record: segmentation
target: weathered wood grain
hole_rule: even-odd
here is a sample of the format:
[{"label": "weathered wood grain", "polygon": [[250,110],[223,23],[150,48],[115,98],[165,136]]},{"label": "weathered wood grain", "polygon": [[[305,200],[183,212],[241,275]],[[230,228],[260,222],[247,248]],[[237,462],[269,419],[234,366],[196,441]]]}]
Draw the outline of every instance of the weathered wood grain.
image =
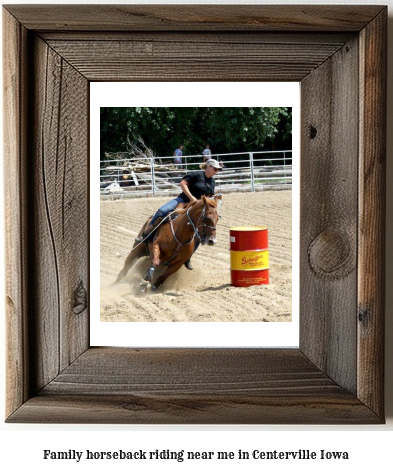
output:
[{"label": "weathered wood grain", "polygon": [[383,342],[384,336],[385,272],[385,202],[386,186],[385,182],[386,162],[386,69],[387,41],[385,25],[387,20],[387,13],[385,9],[375,20],[363,30],[360,36],[361,59],[360,70],[360,131],[359,189],[358,264],[359,271],[358,278],[358,371],[359,399],[376,412],[383,410],[384,348]]},{"label": "weathered wood grain", "polygon": [[149,396],[117,395],[88,396],[72,395],[49,395],[31,398],[9,421],[16,423],[54,423],[127,424],[244,424],[279,424],[288,423],[300,425],[309,424],[375,424],[381,421],[355,397],[348,395],[337,396],[334,392],[326,392],[320,396],[316,395],[301,397],[294,396],[289,400],[275,397],[247,396],[240,392],[234,396],[219,395],[215,398],[204,395],[178,395],[153,397]]},{"label": "weathered wood grain", "polygon": [[139,350],[102,348],[89,350],[45,388],[40,395],[31,399],[9,420],[14,422],[63,423],[196,423],[222,424],[227,423],[279,423],[283,418],[299,424],[306,423],[376,423],[377,417],[364,408],[357,398],[341,388],[319,370],[298,350],[279,350],[221,349],[217,350],[145,349]]},{"label": "weathered wood grain", "polygon": [[101,30],[110,31],[130,30],[135,31],[186,31],[190,30],[209,31],[330,31],[360,31],[381,10],[381,6],[357,6],[311,5],[243,5],[101,5],[96,9],[86,5],[51,5],[50,9],[45,5],[6,5],[5,7],[13,14],[28,28],[38,31],[52,30],[97,31]]},{"label": "weathered wood grain", "polygon": [[210,80],[223,80],[223,70],[225,70],[225,81],[242,80],[257,81],[280,81],[285,80],[300,81],[329,57],[342,47],[343,43],[326,43],[312,42],[313,35],[295,43],[268,42],[265,36],[262,42],[233,42],[228,38],[225,42],[219,39],[219,35],[212,36],[209,42],[198,42],[196,34],[190,34],[188,38],[183,33],[181,41],[143,40],[102,41],[80,40],[76,41],[54,40],[49,41],[50,46],[89,80],[124,80],[152,80],[157,81],[188,80],[193,81],[198,77],[205,81]]},{"label": "weathered wood grain", "polygon": [[24,85],[26,78],[26,49],[27,35],[26,30],[7,12],[3,13],[3,62],[4,84],[4,140],[3,151],[4,155],[5,213],[5,240],[6,250],[5,254],[6,280],[5,295],[6,299],[7,363],[6,371],[7,375],[6,412],[11,413],[27,400],[29,395],[29,367],[27,355],[27,339],[26,316],[27,312],[26,277],[25,267],[26,263],[25,242],[27,230],[25,224],[25,209],[24,205],[26,176],[23,172],[23,161],[26,151],[25,136],[26,92]]},{"label": "weathered wood grain", "polygon": [[[352,393],[356,394],[356,372],[357,356],[356,351],[357,263],[357,191],[358,169],[358,49],[356,41],[350,41],[343,48],[306,78],[302,83],[302,150],[301,183],[301,291],[300,345],[305,354],[322,370]],[[322,95],[315,91],[324,91]]]},{"label": "weathered wood grain", "polygon": [[[131,391],[138,393],[170,393],[174,391],[184,393],[198,393],[213,394],[218,391],[234,394],[239,390],[251,393],[277,394],[285,386],[289,394],[310,392],[313,387],[337,389],[336,384],[322,373],[302,354],[298,350],[288,349],[275,350],[237,349],[157,349],[91,348],[60,374],[50,385],[46,386],[42,393],[55,393],[68,394],[76,392],[84,395],[94,393],[99,384],[101,393],[124,395]],[[118,369],[113,372],[114,365]]]},{"label": "weathered wood grain", "polygon": [[[180,42],[204,44],[209,43],[244,44],[262,44],[266,43],[273,44],[309,44],[336,45],[338,49],[352,37],[357,36],[357,32],[311,32],[286,32],[284,36],[282,33],[276,32],[230,31],[192,31],[191,29],[187,31],[133,31],[129,30],[125,31],[94,31],[94,41],[104,43],[108,41],[135,42],[158,42],[163,43]],[[39,31],[39,36],[48,43],[60,41],[72,41],[75,45],[79,41],[92,41],[92,31],[60,30]]]},{"label": "weathered wood grain", "polygon": [[30,274],[35,296],[34,300],[36,345],[35,384],[39,388],[50,382],[56,375],[88,347],[88,318],[86,290],[88,286],[88,181],[87,177],[88,161],[80,158],[88,156],[88,86],[86,80],[45,43],[36,36],[32,49],[34,57],[34,88],[31,95],[32,152],[30,156],[30,183],[34,204],[30,245],[34,249]]}]

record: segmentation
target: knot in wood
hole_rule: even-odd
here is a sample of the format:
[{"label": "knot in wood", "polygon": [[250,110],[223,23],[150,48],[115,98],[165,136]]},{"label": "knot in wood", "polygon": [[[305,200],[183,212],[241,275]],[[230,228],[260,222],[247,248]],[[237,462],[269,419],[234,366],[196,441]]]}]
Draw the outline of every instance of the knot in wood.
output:
[{"label": "knot in wood", "polygon": [[315,139],[317,135],[317,130],[314,126],[310,125],[309,128],[310,135],[310,139]]},{"label": "knot in wood", "polygon": [[358,316],[359,323],[360,323],[364,326],[362,327],[366,327],[368,326],[368,322],[370,318],[370,313],[369,309],[361,307],[359,307]]},{"label": "knot in wood", "polygon": [[314,273],[321,277],[331,279],[339,279],[349,274],[355,268],[355,252],[351,245],[351,240],[344,231],[329,228],[322,231],[310,244],[308,250],[309,264]]},{"label": "knot in wood", "polygon": [[87,293],[85,288],[82,282],[80,282],[74,292],[73,297],[73,313],[77,315],[81,313],[86,309],[87,305]]}]

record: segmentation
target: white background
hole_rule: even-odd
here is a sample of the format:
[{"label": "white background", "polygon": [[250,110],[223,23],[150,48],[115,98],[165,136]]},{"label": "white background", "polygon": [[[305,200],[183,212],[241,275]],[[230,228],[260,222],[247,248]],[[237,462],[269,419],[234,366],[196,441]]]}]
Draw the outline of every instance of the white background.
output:
[{"label": "white background", "polygon": [[[393,468],[391,453],[393,442],[393,329],[392,318],[393,296],[393,272],[391,268],[393,237],[393,186],[387,186],[387,246],[386,339],[386,404],[387,424],[383,426],[187,426],[111,426],[17,425],[1,424],[0,439],[0,468],[4,472],[23,470],[31,472],[51,473],[88,472],[93,469],[95,473],[105,473],[110,469],[116,469],[116,473],[145,472],[156,467],[162,472],[215,472],[219,469],[237,473],[241,469],[249,473],[269,472],[289,468],[291,472],[312,473],[350,472],[365,473],[376,471],[389,474]],[[158,449],[206,451],[269,450],[292,450],[305,449],[314,450],[349,451],[349,461],[192,461],[181,463],[174,461],[94,461],[77,463],[73,461],[46,461],[42,459],[44,449],[63,451],[73,449],[81,451],[118,450],[130,451],[140,449],[151,451]],[[388,131],[393,129],[392,77],[393,51],[392,14],[393,0],[382,2],[373,0],[340,3],[350,4],[389,4],[389,24]],[[388,132],[388,162],[387,175],[388,183],[393,181],[393,136]],[[4,322],[0,325],[2,345],[0,368],[5,366]],[[69,1],[56,3],[154,3],[141,1],[137,2],[104,2],[83,0],[82,2]],[[269,0],[268,4],[313,4],[313,1],[285,2]],[[4,387],[0,386],[0,405],[4,407]],[[222,2],[215,0],[215,4],[246,3],[260,4],[263,2]],[[335,4],[340,2],[325,0],[317,3],[326,4]],[[4,301],[4,285],[0,285],[1,296],[0,300]],[[3,206],[0,202],[1,222],[3,226]],[[25,1],[21,2],[10,0],[6,3],[38,3]],[[193,2],[176,2],[179,3],[210,3],[201,1]],[[167,0],[155,3],[177,3]],[[4,268],[1,268],[0,275],[4,276]],[[3,239],[3,230],[1,229],[0,238]],[[0,382],[4,385],[4,376]]]},{"label": "white background", "polygon": [[[100,323],[99,293],[100,289],[100,264],[98,239],[92,239],[90,262],[90,294],[97,296],[91,300],[91,324],[90,341],[92,346],[168,347],[191,347],[298,347],[299,287],[299,199],[300,97],[299,83],[223,83],[213,82],[192,84],[193,95],[190,97],[190,83],[177,83],[173,82],[161,83],[115,83],[96,82],[90,84],[90,154],[91,158],[90,235],[100,235],[100,207],[98,183],[99,179],[99,170],[97,158],[100,154],[100,107],[126,107],[155,106],[189,107],[198,106],[229,107],[293,107],[293,214],[292,218],[293,256],[293,289],[292,307],[293,321],[286,323],[281,322],[265,324],[257,323],[224,323],[196,323],[188,322],[180,323],[158,323],[152,324],[148,322],[132,323]],[[220,212],[224,217],[226,207],[224,198]],[[255,199],[263,199],[263,194],[258,193]]]}]

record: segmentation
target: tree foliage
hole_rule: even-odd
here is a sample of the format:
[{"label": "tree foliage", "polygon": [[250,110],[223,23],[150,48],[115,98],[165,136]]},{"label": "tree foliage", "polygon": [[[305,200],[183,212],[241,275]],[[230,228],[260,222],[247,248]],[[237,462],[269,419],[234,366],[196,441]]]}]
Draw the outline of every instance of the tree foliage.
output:
[{"label": "tree foliage", "polygon": [[126,151],[128,142],[140,136],[149,148],[153,150],[156,156],[171,156],[173,152],[180,144],[184,144],[184,154],[189,155],[200,154],[204,148],[205,144],[209,143],[213,153],[234,153],[248,151],[291,149],[292,143],[292,109],[275,107],[250,108],[170,107],[121,107],[115,108],[103,107],[100,112],[101,132],[101,160],[107,152],[115,152]]}]

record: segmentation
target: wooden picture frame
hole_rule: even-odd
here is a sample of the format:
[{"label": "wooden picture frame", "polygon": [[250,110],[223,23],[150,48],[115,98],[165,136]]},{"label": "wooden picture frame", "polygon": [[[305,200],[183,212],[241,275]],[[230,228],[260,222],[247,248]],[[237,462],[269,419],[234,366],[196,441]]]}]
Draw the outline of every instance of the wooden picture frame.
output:
[{"label": "wooden picture frame", "polygon": [[[384,332],[384,288],[386,48],[387,6],[304,6],[78,5],[11,5],[3,7],[6,210],[7,326],[7,422],[21,423],[284,424],[384,424],[383,376]],[[89,81],[198,81],[299,81],[301,85],[301,218],[300,255],[300,343],[298,349],[135,349],[90,347],[88,300],[96,296],[89,294],[89,111]]]}]

